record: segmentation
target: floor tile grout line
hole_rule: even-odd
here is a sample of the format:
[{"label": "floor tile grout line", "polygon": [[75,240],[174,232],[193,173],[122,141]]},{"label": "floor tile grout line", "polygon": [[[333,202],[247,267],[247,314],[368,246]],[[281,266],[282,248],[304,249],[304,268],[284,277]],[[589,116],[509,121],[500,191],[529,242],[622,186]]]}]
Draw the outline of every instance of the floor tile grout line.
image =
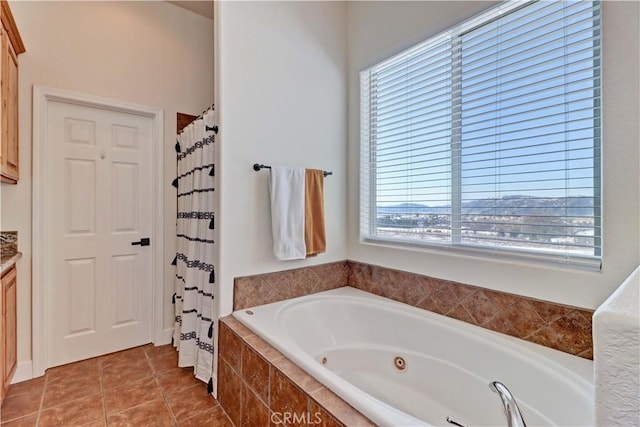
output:
[{"label": "floor tile grout line", "polygon": [[[9,398],[5,397],[3,403],[1,408],[0,406],[0,424],[4,424],[10,422],[23,418],[37,414],[40,408],[40,404],[34,412],[29,413],[20,415],[21,416],[14,417],[10,419],[2,419],[2,408],[8,401],[10,402],[23,395],[29,394],[28,390],[27,392],[20,393],[16,395],[14,395]],[[44,392],[44,384],[41,393],[41,404],[42,402],[42,396]]]},{"label": "floor tile grout line", "polygon": [[103,408],[103,416],[104,426],[108,426],[107,412],[105,394],[103,376],[102,361],[98,358],[98,363],[99,377],[101,393],[101,397]]},{"label": "floor tile grout line", "polygon": [[[146,380],[153,379],[159,389],[165,405],[168,409],[169,414],[172,418],[172,423],[175,419],[172,413],[167,402],[165,400],[164,395],[164,391],[159,383],[158,376],[154,371],[153,366],[150,361],[150,359],[145,350],[145,358],[151,366],[152,375],[148,377],[134,380],[130,382],[140,382]],[[153,401],[147,401],[137,405],[126,408],[116,412],[113,414],[121,414],[128,411],[132,409],[138,408],[147,404],[151,403]],[[106,409],[106,401],[104,402],[105,410],[105,416],[108,423],[108,415]],[[110,387],[114,389],[119,387]],[[174,425],[178,425],[175,422]]]},{"label": "floor tile grout line", "polygon": [[117,415],[130,411],[130,410],[139,408],[146,405],[154,402],[156,400],[151,400],[136,405],[134,406],[129,407],[113,413],[113,414],[110,415]]},{"label": "floor tile grout line", "polygon": [[[3,401],[3,405],[7,400],[8,399],[14,399],[20,396],[22,396],[28,394],[33,393],[33,390],[28,389],[28,390],[20,392],[15,392],[13,387],[13,384],[11,384],[8,389]],[[37,380],[39,378],[44,378],[44,375],[40,377],[35,377],[29,380],[26,380],[22,382],[16,383],[16,385],[22,384],[28,382]],[[44,386],[44,381],[42,386],[43,388]]]},{"label": "floor tile grout line", "polygon": [[177,419],[172,410],[171,407],[168,402],[167,396],[164,389],[161,385],[159,381],[159,377],[156,375],[154,375],[154,378],[159,389],[164,403],[172,419],[172,422],[174,426],[178,426]]},{"label": "floor tile grout line", "polygon": [[[170,396],[165,390],[160,383],[159,380],[160,375],[173,369],[183,369],[179,366],[176,366],[170,369],[166,369],[162,371],[156,372],[156,369],[147,354],[147,357],[154,373],[154,378],[155,378],[166,406],[169,412],[172,417],[175,426],[179,426],[178,420],[171,407],[168,400]],[[202,387],[207,385],[203,383],[194,383],[194,384],[175,391],[174,395],[175,394],[182,392],[190,388],[197,387]],[[190,418],[199,415],[200,412],[205,412],[218,406],[222,407],[217,399],[213,398],[216,404],[209,408],[194,414],[189,417],[185,418],[184,422],[185,421]],[[224,413],[228,416],[223,408]],[[157,357],[165,357],[163,355]]]},{"label": "floor tile grout line", "polygon": [[[43,388],[43,399],[42,397],[40,412],[45,411],[51,409],[58,408],[61,406],[69,404],[77,400],[84,398],[84,397],[96,395],[100,394],[100,392],[95,393],[91,393],[87,395],[73,399],[69,400],[64,400],[60,402],[55,403],[50,406],[46,407],[44,407],[44,401],[45,391]],[[47,375],[47,379],[46,381],[48,386],[50,380],[49,380]],[[100,377],[98,374],[98,380],[100,383]]]},{"label": "floor tile grout line", "polygon": [[42,390],[40,404],[37,412],[36,421],[36,426],[39,426],[40,422],[41,415],[43,408],[44,403],[44,399],[49,378],[47,372],[45,371],[44,377],[44,382]]},{"label": "floor tile grout line", "polygon": [[[151,401],[146,401],[136,405],[123,409],[113,413],[112,415],[122,414],[123,413],[128,411],[132,409],[135,409],[153,402],[155,400],[149,400]],[[146,381],[150,379],[153,379],[158,387],[162,396],[162,389],[159,384],[156,375],[152,375],[152,376],[141,379],[136,379],[138,380],[131,381],[131,383],[135,382],[139,382]],[[117,387],[112,387],[112,389],[115,389],[119,387]],[[106,401],[105,403],[105,409],[106,407]],[[108,415],[104,415],[107,417],[108,419]]]},{"label": "floor tile grout line", "polygon": [[[172,352],[168,351],[153,354],[157,357],[152,357],[145,349],[143,353],[146,361],[146,368],[150,368],[150,376],[133,381],[151,380],[159,390],[164,404],[171,418],[171,422],[173,426],[179,425],[177,417],[169,403],[170,397],[174,395],[172,387],[165,390],[160,382],[160,377],[171,369],[162,369],[168,366],[167,362],[161,363],[157,369],[152,360],[165,357]],[[60,403],[58,399],[50,400],[52,407],[45,407],[44,403],[49,392],[54,392],[51,388],[57,382],[60,372],[56,371],[56,375],[52,377],[51,372],[45,372],[40,391],[40,398],[36,409],[32,412],[4,421],[9,422],[22,418],[35,416],[35,422],[38,426],[43,420],[43,412],[73,402],[69,401]],[[113,362],[102,355],[95,359],[95,367],[97,375],[99,390],[94,396],[99,397],[102,404],[102,418],[104,425],[108,427],[108,417],[109,413],[106,402],[106,395],[108,391],[105,381],[105,362]],[[86,372],[77,372],[73,370],[59,378],[81,381],[86,376]],[[220,406],[224,413],[226,419],[230,419],[227,414],[215,398],[207,408],[189,415],[195,416]],[[179,393],[192,387],[205,387],[206,385],[198,382],[187,386],[180,381],[181,386],[174,393]],[[118,412],[119,413],[150,403],[146,402]],[[15,396],[26,395],[33,392],[26,391]],[[82,361],[69,363],[68,365],[73,365]],[[180,366],[173,366],[174,369],[179,370]]]}]

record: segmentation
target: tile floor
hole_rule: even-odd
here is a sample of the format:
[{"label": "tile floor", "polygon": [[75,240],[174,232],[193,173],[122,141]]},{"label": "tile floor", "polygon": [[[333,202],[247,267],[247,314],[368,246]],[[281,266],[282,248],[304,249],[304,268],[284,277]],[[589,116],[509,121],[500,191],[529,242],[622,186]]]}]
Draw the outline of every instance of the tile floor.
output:
[{"label": "tile floor", "polygon": [[194,377],[192,368],[177,368],[177,352],[170,345],[155,347],[150,344],[131,349],[59,367],[49,369],[43,377],[11,385],[0,412],[1,427],[32,426],[104,426],[201,426],[222,427],[233,426],[218,401],[206,393],[206,385]]}]

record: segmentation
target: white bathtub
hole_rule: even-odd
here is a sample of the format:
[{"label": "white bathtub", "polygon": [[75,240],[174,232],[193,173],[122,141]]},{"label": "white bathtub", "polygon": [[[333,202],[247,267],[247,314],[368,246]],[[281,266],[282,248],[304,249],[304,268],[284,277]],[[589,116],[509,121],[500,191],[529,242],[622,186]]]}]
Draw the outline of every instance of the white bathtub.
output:
[{"label": "white bathtub", "polygon": [[[346,287],[320,293],[234,312],[235,317],[319,381],[377,424],[385,426],[447,425],[446,417],[451,416],[470,426],[507,426],[499,396],[489,389],[489,381],[500,381],[508,387],[516,399],[528,426],[545,425],[589,426],[594,424],[594,406],[593,365],[591,361],[537,345],[416,308],[352,288]],[[400,371],[394,364],[394,358],[399,356],[406,362],[406,370]]]}]

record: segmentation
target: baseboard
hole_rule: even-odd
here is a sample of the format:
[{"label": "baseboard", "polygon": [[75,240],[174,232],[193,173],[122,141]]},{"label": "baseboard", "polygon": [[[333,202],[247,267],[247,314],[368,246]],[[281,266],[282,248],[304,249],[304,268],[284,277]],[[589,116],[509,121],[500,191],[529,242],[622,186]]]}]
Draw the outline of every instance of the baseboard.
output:
[{"label": "baseboard", "polygon": [[158,346],[162,345],[169,344],[171,343],[174,331],[174,329],[172,328],[167,328],[162,330],[162,331],[154,342],[154,345]]},{"label": "baseboard", "polygon": [[[33,373],[33,365],[31,360],[26,361],[18,362],[15,372],[12,379],[11,384],[17,383],[32,379],[34,378]],[[172,343],[171,342],[174,330],[173,328],[164,329],[158,338],[153,344],[157,346],[168,344]]]},{"label": "baseboard", "polygon": [[15,372],[12,379],[11,384],[13,384],[21,382],[32,379],[33,377],[32,360],[18,362]]}]

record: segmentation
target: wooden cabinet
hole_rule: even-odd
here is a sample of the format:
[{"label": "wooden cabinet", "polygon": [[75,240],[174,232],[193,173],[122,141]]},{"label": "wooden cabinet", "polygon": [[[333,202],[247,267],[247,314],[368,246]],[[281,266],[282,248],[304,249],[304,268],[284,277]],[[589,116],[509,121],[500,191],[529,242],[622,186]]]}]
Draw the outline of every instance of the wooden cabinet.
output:
[{"label": "wooden cabinet", "polygon": [[0,81],[1,85],[0,94],[1,117],[0,124],[0,140],[1,144],[0,157],[0,179],[4,182],[17,183],[19,175],[18,114],[18,60],[17,56],[25,51],[25,49],[7,2],[3,0],[0,4],[0,18],[1,23],[0,30]]},{"label": "wooden cabinet", "polygon": [[0,336],[2,344],[2,349],[0,352],[0,373],[0,402],[4,399],[17,365],[17,270],[15,265],[2,274],[1,283],[2,288],[0,295],[2,310],[2,315],[0,318]]},{"label": "wooden cabinet", "polygon": [[3,401],[6,394],[7,388],[5,388],[4,366],[5,352],[5,335],[4,331],[5,327],[4,310],[4,287],[5,277],[9,278],[8,277],[9,270],[1,274],[0,285],[0,354],[0,406]]}]

